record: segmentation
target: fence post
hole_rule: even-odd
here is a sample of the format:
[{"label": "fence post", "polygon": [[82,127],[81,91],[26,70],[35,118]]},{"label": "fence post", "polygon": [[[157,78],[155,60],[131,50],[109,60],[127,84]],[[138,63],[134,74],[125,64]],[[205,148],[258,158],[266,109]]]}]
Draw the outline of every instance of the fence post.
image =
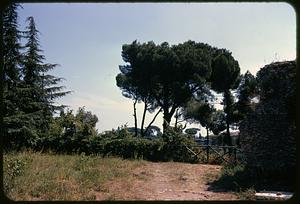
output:
[{"label": "fence post", "polygon": [[207,144],[207,165],[209,162],[209,146]]},{"label": "fence post", "polygon": [[209,162],[209,139],[208,128],[207,130],[207,137],[206,141],[207,145],[207,165]]},{"label": "fence post", "polygon": [[234,151],[234,161],[236,165],[237,162],[237,150],[235,146]]}]

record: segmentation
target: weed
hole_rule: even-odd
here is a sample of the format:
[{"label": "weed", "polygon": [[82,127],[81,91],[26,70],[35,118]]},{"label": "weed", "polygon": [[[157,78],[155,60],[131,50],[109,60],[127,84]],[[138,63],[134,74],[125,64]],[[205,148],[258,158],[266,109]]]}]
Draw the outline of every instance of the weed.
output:
[{"label": "weed", "polygon": [[256,191],[255,191],[254,187],[249,187],[251,188],[248,188],[244,190],[240,190],[237,194],[238,198],[242,200],[255,200],[255,195]]}]

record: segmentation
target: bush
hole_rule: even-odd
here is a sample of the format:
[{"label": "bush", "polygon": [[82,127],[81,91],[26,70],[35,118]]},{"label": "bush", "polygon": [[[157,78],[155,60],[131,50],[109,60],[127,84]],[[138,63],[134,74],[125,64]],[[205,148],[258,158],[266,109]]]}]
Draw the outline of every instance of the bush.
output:
[{"label": "bush", "polygon": [[91,137],[97,136],[97,132],[95,126],[98,118],[89,111],[85,111],[84,106],[83,108],[79,108],[76,114],[73,114],[72,110],[67,110],[66,114],[62,111],[59,117],[53,118],[50,125],[50,129],[47,135],[43,136],[39,145],[39,149],[43,149],[45,150],[50,149],[57,152],[62,153],[75,153],[88,152],[89,145]]},{"label": "bush", "polygon": [[76,125],[72,127],[74,116],[70,111],[67,115],[54,119],[51,125],[51,130],[48,137],[44,137],[40,142],[43,145],[42,152],[52,151],[56,153],[79,154],[83,153],[87,155],[95,154],[96,155],[109,156],[107,155],[118,156],[127,159],[142,159],[152,161],[164,161],[187,162],[204,162],[204,156],[200,159],[194,155],[191,151],[187,149],[187,146],[195,152],[199,153],[201,150],[190,146],[197,145],[194,141],[186,135],[181,133],[177,132],[171,127],[167,129],[164,135],[150,138],[135,137],[134,134],[129,132],[126,127],[121,127],[116,130],[108,131],[103,134],[94,134],[88,135],[86,131],[84,135],[82,131],[76,131]]},{"label": "bush", "polygon": [[190,147],[196,145],[196,143],[186,135],[183,134],[175,131],[172,127],[168,127],[170,128],[167,128],[163,136],[163,139],[165,143],[162,150],[163,156],[163,161],[167,161],[184,162],[196,162],[197,158],[191,151],[186,148],[187,146],[194,152],[202,151],[194,147]]},{"label": "bush", "polygon": [[[177,132],[170,127],[163,136],[152,139],[143,138],[139,137],[135,137],[124,128],[120,130],[108,132],[100,137],[95,137],[91,138],[90,143],[90,148],[96,151],[90,151],[93,153],[101,154],[104,156],[110,155],[119,156],[123,158],[143,159],[153,161],[165,161],[188,162],[195,162],[197,161],[195,157],[185,146],[195,145],[194,141],[190,139],[185,135]],[[194,147],[190,147],[195,151],[197,150]]]},{"label": "bush", "polygon": [[26,165],[32,160],[24,155],[22,155],[18,157],[12,153],[10,153],[3,157],[3,173],[4,171],[3,178],[3,183],[4,191],[7,195],[8,190],[13,188],[14,186],[14,180],[19,176],[23,175],[25,170]]},{"label": "bush", "polygon": [[111,131],[101,136],[102,140],[98,140],[98,145],[100,145],[97,153],[101,153],[104,156],[108,155],[112,155],[119,156],[124,158],[147,159],[145,160],[160,161],[159,155],[162,148],[164,144],[161,138],[153,139],[152,140],[144,138],[139,137],[135,137],[132,133],[128,132],[126,128],[123,128],[117,131]]},{"label": "bush", "polygon": [[146,159],[147,160],[157,161],[160,160],[159,156],[162,148],[164,144],[161,140],[158,139],[152,140],[141,138],[126,138],[122,139],[115,139],[106,141],[103,154],[106,155],[110,154],[113,155],[120,156],[124,158]]}]

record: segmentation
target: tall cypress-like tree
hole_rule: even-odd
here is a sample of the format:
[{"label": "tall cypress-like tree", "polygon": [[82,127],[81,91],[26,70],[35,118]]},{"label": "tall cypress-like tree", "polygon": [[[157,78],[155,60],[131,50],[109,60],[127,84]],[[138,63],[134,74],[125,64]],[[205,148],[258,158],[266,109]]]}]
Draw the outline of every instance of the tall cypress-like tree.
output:
[{"label": "tall cypress-like tree", "polygon": [[23,81],[22,85],[23,89],[22,104],[21,110],[30,118],[28,118],[31,122],[27,124],[31,134],[37,136],[37,139],[41,138],[42,135],[48,131],[51,118],[54,111],[61,108],[61,106],[55,106],[54,102],[56,98],[61,97],[65,95],[70,92],[62,92],[63,86],[56,86],[62,79],[51,75],[46,73],[51,70],[57,66],[57,64],[52,64],[44,63],[45,59],[44,55],[41,54],[42,50],[40,49],[39,38],[39,32],[36,27],[35,22],[33,17],[27,17],[28,25],[25,29],[28,29],[24,32],[24,36],[27,41],[25,45],[26,51],[24,55],[22,71]]},{"label": "tall cypress-like tree", "polygon": [[3,104],[2,108],[4,129],[4,144],[8,147],[11,141],[15,141],[17,136],[20,132],[22,127],[20,121],[21,119],[19,107],[20,101],[20,70],[22,58],[20,41],[21,33],[18,29],[18,16],[17,11],[20,5],[15,3],[9,5],[2,13],[2,40],[3,62],[3,75],[1,76],[3,80]]},{"label": "tall cypress-like tree", "polygon": [[213,59],[212,63],[212,67],[211,84],[212,89],[219,93],[223,93],[223,99],[224,111],[226,114],[226,126],[227,134],[225,140],[226,140],[225,144],[232,145],[230,134],[229,126],[233,121],[233,114],[234,108],[233,110],[234,99],[231,90],[237,88],[239,81],[240,72],[240,68],[238,63],[239,62],[235,60],[230,52],[224,49],[222,49],[215,53],[217,56]]},{"label": "tall cypress-like tree", "polygon": [[238,101],[235,105],[238,112],[237,117],[238,120],[243,120],[246,116],[249,113],[253,111],[254,111],[254,105],[251,101],[251,99],[258,95],[257,85],[257,81],[255,77],[248,71],[243,75],[241,77],[241,81],[237,90],[238,92]]}]

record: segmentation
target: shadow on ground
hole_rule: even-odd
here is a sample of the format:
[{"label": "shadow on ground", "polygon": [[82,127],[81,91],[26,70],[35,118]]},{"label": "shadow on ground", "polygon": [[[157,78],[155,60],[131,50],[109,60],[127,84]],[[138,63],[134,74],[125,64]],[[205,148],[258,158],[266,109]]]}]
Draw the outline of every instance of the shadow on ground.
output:
[{"label": "shadow on ground", "polygon": [[208,183],[209,187],[208,188],[209,191],[218,192],[222,191],[224,192],[228,191],[239,192],[244,191],[251,188],[257,191],[269,190],[276,191],[289,191],[293,192],[295,189],[295,177],[292,176],[293,174],[287,172],[275,173],[254,173],[253,170],[250,170],[244,167],[243,168],[229,169],[229,170],[225,167],[222,171],[222,176],[218,179],[214,181]]}]

